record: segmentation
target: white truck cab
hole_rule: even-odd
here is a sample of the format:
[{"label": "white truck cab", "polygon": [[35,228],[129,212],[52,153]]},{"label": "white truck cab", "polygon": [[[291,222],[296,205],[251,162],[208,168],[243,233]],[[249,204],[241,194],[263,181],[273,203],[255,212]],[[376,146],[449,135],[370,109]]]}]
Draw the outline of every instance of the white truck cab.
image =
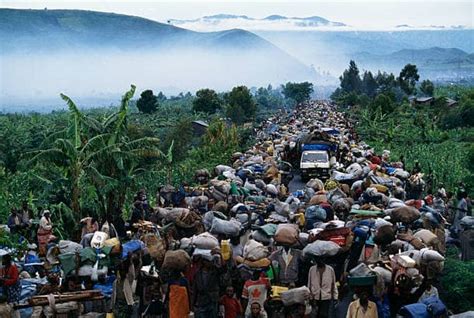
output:
[{"label": "white truck cab", "polygon": [[308,179],[312,177],[323,178],[328,178],[330,174],[330,167],[331,167],[329,155],[327,151],[323,150],[307,150],[302,152],[300,164],[301,176],[303,180]]}]

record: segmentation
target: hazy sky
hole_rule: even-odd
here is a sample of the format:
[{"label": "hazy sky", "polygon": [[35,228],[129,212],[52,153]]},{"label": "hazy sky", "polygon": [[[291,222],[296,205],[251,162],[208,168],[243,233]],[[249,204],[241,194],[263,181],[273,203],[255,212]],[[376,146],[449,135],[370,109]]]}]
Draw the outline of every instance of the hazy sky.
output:
[{"label": "hazy sky", "polygon": [[425,0],[396,1],[382,0],[330,0],[298,0],[294,1],[282,0],[244,0],[237,1],[225,0],[192,0],[154,1],[118,0],[113,1],[105,0],[98,1],[88,0],[76,1],[66,0],[34,1],[0,0],[1,7],[40,9],[46,7],[50,9],[83,9],[127,14],[140,16],[163,22],[169,19],[188,19],[220,13],[243,15],[260,18],[273,14],[304,17],[316,15],[324,17],[332,21],[342,22],[357,28],[390,28],[396,25],[405,24],[416,26],[442,25],[449,26],[463,25],[472,28],[474,17],[474,1],[470,0],[455,1]]}]

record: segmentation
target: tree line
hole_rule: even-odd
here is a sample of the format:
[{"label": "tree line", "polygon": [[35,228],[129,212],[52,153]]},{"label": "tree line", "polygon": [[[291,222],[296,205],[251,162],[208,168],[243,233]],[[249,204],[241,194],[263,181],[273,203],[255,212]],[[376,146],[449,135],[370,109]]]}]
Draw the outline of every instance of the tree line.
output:
[{"label": "tree line", "polygon": [[[219,164],[226,163],[234,152],[243,150],[253,143],[252,128],[240,124],[248,122],[254,125],[259,117],[267,117],[261,112],[271,112],[282,107],[290,107],[297,101],[310,98],[312,87],[309,83],[289,83],[283,87],[274,88],[270,86],[258,88],[236,87],[228,92],[217,92],[208,88],[199,90],[195,96],[190,93],[182,93],[176,96],[168,97],[161,92],[156,95],[150,90],[143,91],[138,99],[134,100],[136,87],[132,86],[123,96],[117,107],[80,110],[71,98],[61,94],[68,111],[57,111],[47,114],[0,114],[0,218],[6,219],[11,209],[26,199],[37,213],[43,208],[51,209],[55,224],[58,237],[68,237],[76,230],[77,220],[86,215],[102,218],[109,214],[115,215],[122,214],[126,217],[133,202],[133,194],[140,189],[145,189],[152,194],[149,199],[153,202],[156,191],[165,184],[179,185],[192,180],[196,169],[210,169]],[[204,120],[210,124],[204,136],[195,135],[191,127],[194,120]],[[294,91],[288,92],[284,90],[285,86]]]},{"label": "tree line", "polygon": [[[401,70],[398,76],[380,70],[375,74],[369,71],[360,72],[355,62],[350,60],[349,66],[340,77],[340,85],[331,96],[357,123],[357,132],[362,138],[379,151],[390,149],[394,158],[401,158],[411,167],[417,160],[422,166],[431,187],[442,181],[448,188],[455,189],[460,180],[468,185],[468,189],[474,189],[474,160],[473,134],[474,120],[474,91],[472,87],[435,84],[427,79],[421,81],[416,65],[408,64]],[[425,103],[416,103],[413,99],[417,97],[434,97]],[[453,99],[457,103],[448,105],[447,98]]]},{"label": "tree line", "polygon": [[[245,86],[237,86],[228,92],[219,93],[212,89],[208,88],[204,88],[197,91],[192,103],[192,110],[195,112],[200,112],[208,114],[214,114],[220,112],[234,123],[239,124],[251,121],[255,118],[258,109],[274,109],[286,107],[290,107],[310,99],[313,92],[313,84],[308,82],[297,83],[289,82],[275,89],[270,85],[252,90]],[[150,114],[156,112],[161,102],[166,101],[166,96],[161,92],[155,96],[152,90],[148,89],[141,93],[136,105],[140,112]],[[189,92],[186,96],[191,96]]]}]

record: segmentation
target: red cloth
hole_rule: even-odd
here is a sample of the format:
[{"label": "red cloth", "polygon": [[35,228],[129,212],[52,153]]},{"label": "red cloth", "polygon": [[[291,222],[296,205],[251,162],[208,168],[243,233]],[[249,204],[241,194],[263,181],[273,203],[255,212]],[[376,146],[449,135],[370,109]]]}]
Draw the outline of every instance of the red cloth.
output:
[{"label": "red cloth", "polygon": [[380,157],[376,156],[372,156],[372,158],[370,160],[373,164],[380,165],[381,163],[382,162]]},{"label": "red cloth", "polygon": [[240,316],[244,313],[243,312],[241,305],[238,299],[234,297],[230,297],[227,295],[223,295],[220,300],[220,304],[224,306],[225,311],[225,315],[224,318],[236,318],[239,314]]},{"label": "red cloth", "polygon": [[3,277],[5,278],[4,285],[7,286],[11,286],[17,283],[18,279],[19,279],[19,275],[17,267],[15,265],[11,265],[6,269],[4,269],[4,273]]},{"label": "red cloth", "polygon": [[169,288],[170,289],[169,294],[169,318],[185,318],[189,316],[190,311],[189,304],[189,300],[186,286],[170,285]]},{"label": "red cloth", "polygon": [[429,196],[426,196],[424,200],[425,200],[426,204],[430,206],[433,204],[433,196],[431,195],[427,195]]}]

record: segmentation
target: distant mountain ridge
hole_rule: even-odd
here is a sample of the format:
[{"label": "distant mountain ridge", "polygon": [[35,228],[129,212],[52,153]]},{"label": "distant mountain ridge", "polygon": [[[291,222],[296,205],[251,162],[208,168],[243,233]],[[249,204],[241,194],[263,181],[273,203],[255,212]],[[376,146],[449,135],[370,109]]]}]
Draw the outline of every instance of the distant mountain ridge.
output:
[{"label": "distant mountain ridge", "polygon": [[0,38],[3,52],[23,50],[24,51],[32,50],[49,51],[59,48],[68,48],[72,49],[85,46],[89,47],[100,46],[120,49],[137,48],[156,48],[180,45],[219,49],[225,48],[224,44],[244,48],[248,47],[278,50],[273,44],[248,31],[236,29],[219,32],[196,32],[138,17],[123,15],[119,14],[77,10],[30,10],[0,9]]},{"label": "distant mountain ridge", "polygon": [[200,23],[204,25],[217,27],[220,23],[224,25],[231,20],[241,20],[247,23],[265,23],[269,24],[277,22],[283,22],[289,25],[292,25],[300,27],[321,27],[325,26],[336,27],[343,27],[348,26],[341,22],[335,22],[319,16],[299,17],[288,17],[280,15],[271,15],[264,18],[255,18],[244,15],[220,14],[215,14],[217,15],[205,16],[194,19],[172,19],[168,20],[169,23],[178,26],[185,26],[192,23]]},{"label": "distant mountain ridge", "polygon": [[392,63],[405,62],[419,65],[423,65],[431,63],[455,63],[461,61],[469,61],[473,54],[470,54],[458,48],[450,48],[432,47],[425,49],[404,49],[385,55],[378,55],[367,52],[363,52],[355,55],[355,59],[365,60],[374,62],[383,60],[386,61],[391,61]]},{"label": "distant mountain ridge", "polygon": [[45,100],[65,91],[79,96],[95,97],[102,92],[114,95],[132,82],[142,89],[152,87],[162,89],[166,87],[192,91],[205,87],[210,87],[219,90],[226,90],[236,85],[265,86],[270,83],[276,85],[290,81],[314,81],[318,79],[318,72],[270,42],[251,32],[239,29],[211,32],[198,32],[138,17],[119,14],[78,10],[34,10],[0,9],[0,58],[2,62],[1,76],[9,81],[2,81],[0,92],[0,103],[13,103],[27,91],[31,100]]},{"label": "distant mountain ridge", "polygon": [[193,30],[205,31],[214,30],[222,30],[228,28],[241,28],[252,31],[287,31],[310,30],[354,31],[384,31],[417,30],[471,30],[473,26],[467,25],[412,25],[404,23],[390,26],[368,27],[361,27],[353,26],[337,21],[332,21],[326,18],[316,15],[304,17],[288,16],[274,14],[261,18],[257,18],[246,15],[227,14],[223,13],[220,14],[210,15],[189,19],[178,19],[172,18],[166,21],[177,26],[184,27]]},{"label": "distant mountain ridge", "polygon": [[416,65],[422,77],[434,79],[443,79],[472,78],[474,71],[474,54],[470,54],[458,48],[448,48],[433,47],[425,49],[404,49],[389,54],[383,55],[372,54],[367,52],[359,53],[354,56],[355,61],[361,68],[374,70],[381,69],[397,73],[400,71],[403,66],[409,63]]}]

